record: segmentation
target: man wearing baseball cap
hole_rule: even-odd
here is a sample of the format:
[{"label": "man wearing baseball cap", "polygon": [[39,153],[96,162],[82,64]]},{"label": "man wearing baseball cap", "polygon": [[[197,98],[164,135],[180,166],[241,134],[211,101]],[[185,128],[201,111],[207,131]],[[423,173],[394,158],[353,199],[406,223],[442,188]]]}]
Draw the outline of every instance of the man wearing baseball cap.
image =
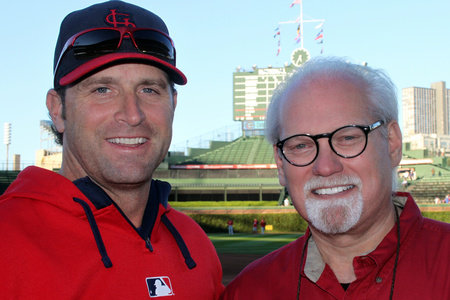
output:
[{"label": "man wearing baseball cap", "polygon": [[0,228],[2,235],[0,246],[0,288],[3,299],[150,299],[164,296],[170,299],[217,299],[223,290],[221,266],[213,245],[199,226],[190,218],[172,209],[168,203],[170,188],[168,183],[152,179],[152,174],[167,153],[172,138],[172,123],[177,100],[174,84],[184,85],[187,81],[185,76],[176,66],[176,52],[167,28],[161,18],[149,11],[122,1],[107,1],[69,14],[62,22],[54,56],[54,88],[48,92],[46,102],[57,138],[63,147],[63,162],[58,173],[34,167],[24,169],[0,199]]}]

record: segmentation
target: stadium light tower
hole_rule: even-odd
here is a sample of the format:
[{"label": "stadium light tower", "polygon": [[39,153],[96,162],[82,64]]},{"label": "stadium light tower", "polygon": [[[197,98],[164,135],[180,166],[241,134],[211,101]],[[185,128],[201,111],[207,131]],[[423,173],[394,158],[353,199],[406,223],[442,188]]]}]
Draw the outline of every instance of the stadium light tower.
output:
[{"label": "stadium light tower", "polygon": [[9,150],[9,146],[11,143],[11,123],[4,123],[4,143],[6,146],[6,170],[8,170],[8,166]]}]

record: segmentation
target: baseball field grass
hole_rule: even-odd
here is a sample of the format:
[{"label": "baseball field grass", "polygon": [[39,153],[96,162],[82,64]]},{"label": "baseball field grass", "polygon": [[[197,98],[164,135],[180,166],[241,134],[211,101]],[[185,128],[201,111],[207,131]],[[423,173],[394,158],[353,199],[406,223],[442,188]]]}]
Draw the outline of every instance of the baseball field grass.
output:
[{"label": "baseball field grass", "polygon": [[223,275],[222,282],[226,285],[234,278],[238,275],[239,272],[245,268],[248,264],[270,252],[279,248],[298,238],[302,234],[296,233],[288,233],[284,234],[276,233],[267,233],[263,235],[261,234],[236,233],[233,235],[228,235],[228,233],[212,233],[208,235],[215,247],[222,265]]},{"label": "baseball field grass", "polygon": [[281,247],[303,235],[299,233],[289,233],[285,234],[275,233],[257,234],[237,233],[233,235],[229,235],[226,233],[212,233],[208,235],[215,247],[217,252],[223,254],[254,254],[263,255]]}]

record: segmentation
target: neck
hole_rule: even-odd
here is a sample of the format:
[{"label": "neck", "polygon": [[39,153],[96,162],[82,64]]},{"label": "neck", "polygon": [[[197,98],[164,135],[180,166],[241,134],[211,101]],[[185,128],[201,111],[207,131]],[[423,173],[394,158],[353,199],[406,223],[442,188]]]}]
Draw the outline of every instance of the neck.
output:
[{"label": "neck", "polygon": [[395,214],[393,204],[390,205],[389,213],[382,218],[377,218],[378,221],[370,225],[365,226],[358,224],[352,229],[346,233],[333,235],[325,234],[311,227],[311,232],[315,242],[324,262],[330,266],[340,283],[348,283],[353,282],[356,278],[353,266],[353,259],[357,256],[361,256],[374,250],[393,227],[395,223]]},{"label": "neck", "polygon": [[135,227],[139,227],[142,225],[142,221],[145,210],[149,196],[150,186],[150,182],[144,186],[138,189],[125,188],[121,187],[117,188],[106,188],[101,186],[104,190],[111,198],[120,208],[130,221]]},{"label": "neck", "polygon": [[[146,207],[149,195],[151,180],[145,182],[133,184],[105,184],[89,176],[91,180],[103,189],[114,202],[115,202],[125,215],[135,227],[140,227],[142,224],[143,215]],[[64,163],[59,172],[58,173],[72,181],[89,175],[84,172],[74,172],[69,168],[64,168]]]}]

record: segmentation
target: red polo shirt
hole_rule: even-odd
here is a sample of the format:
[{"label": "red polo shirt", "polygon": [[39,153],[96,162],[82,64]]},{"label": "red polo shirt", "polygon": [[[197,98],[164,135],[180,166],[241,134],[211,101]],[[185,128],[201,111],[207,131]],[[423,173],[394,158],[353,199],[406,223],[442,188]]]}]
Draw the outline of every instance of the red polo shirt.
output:
[{"label": "red polo shirt", "polygon": [[[450,224],[423,218],[419,209],[412,198],[408,193],[397,193],[393,203],[403,210],[400,217],[401,241],[393,299],[450,299]],[[357,279],[351,283],[346,292],[341,286],[330,267],[323,262],[312,237],[308,242],[304,265],[301,272],[301,286],[300,299],[389,299],[396,253],[397,239],[396,227],[395,225],[373,252],[353,258],[353,264]],[[271,253],[247,266],[226,288],[223,299],[296,299],[301,255],[306,238],[310,230],[306,234],[295,241]]]}]

